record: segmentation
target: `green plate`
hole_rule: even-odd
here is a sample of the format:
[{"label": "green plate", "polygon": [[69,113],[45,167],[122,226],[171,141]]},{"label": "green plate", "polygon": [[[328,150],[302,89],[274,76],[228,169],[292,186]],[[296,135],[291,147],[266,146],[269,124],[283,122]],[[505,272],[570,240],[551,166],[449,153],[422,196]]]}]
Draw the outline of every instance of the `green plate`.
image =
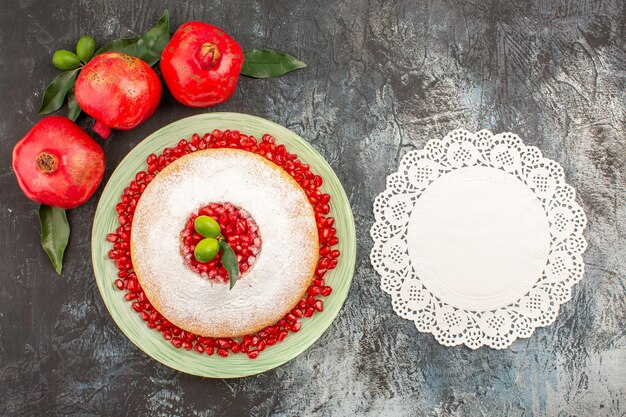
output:
[{"label": "green plate", "polygon": [[[92,233],[92,261],[97,284],[106,306],[114,320],[126,336],[137,346],[147,354],[165,365],[183,372],[205,377],[222,378],[243,377],[263,372],[286,363],[304,351],[316,341],[332,323],[346,299],[354,271],[356,252],[356,240],[353,216],[346,194],[338,178],[323,157],[304,140],[289,130],[277,124],[258,117],[235,113],[209,113],[182,119],[160,129],[138,144],[121,162],[107,183],[97,208]],[[296,153],[302,161],[310,165],[313,171],[323,177],[324,183],[320,190],[331,195],[331,210],[330,215],[334,217],[341,254],[337,267],[326,274],[325,279],[333,289],[332,294],[325,298],[323,312],[302,320],[302,328],[298,333],[290,334],[285,341],[269,347],[253,361],[244,354],[232,354],[228,357],[201,355],[193,350],[176,349],[156,331],[148,328],[137,313],[130,308],[130,303],[124,301],[122,293],[114,287],[117,270],[107,255],[112,246],[105,238],[107,234],[115,230],[118,226],[115,206],[124,188],[134,178],[135,173],[146,168],[145,160],[150,153],[161,153],[163,148],[177,144],[182,137],[189,139],[193,133],[203,134],[214,129],[232,129],[260,139],[265,132],[275,137],[277,142],[285,145],[289,152]]]}]

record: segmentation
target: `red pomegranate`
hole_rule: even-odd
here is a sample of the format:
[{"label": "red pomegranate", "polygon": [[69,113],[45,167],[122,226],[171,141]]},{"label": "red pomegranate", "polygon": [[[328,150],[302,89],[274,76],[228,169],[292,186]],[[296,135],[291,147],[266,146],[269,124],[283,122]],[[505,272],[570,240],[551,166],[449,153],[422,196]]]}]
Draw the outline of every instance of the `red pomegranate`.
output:
[{"label": "red pomegranate", "polygon": [[80,73],[75,84],[75,95],[80,108],[95,119],[94,131],[104,138],[109,136],[111,128],[123,130],[129,130],[146,121],[154,112],[161,98],[162,89],[160,81],[155,71],[141,59],[123,53],[107,52],[96,56],[87,63]]},{"label": "red pomegranate", "polygon": [[206,107],[219,104],[227,100],[234,93],[244,59],[242,50],[238,43],[219,28],[200,22],[187,22],[180,26],[162,52],[160,67],[164,79],[173,96],[183,104],[192,107]]},{"label": "red pomegranate", "polygon": [[12,164],[19,184],[25,195],[32,200],[47,205],[68,209],[73,208],[86,202],[94,193],[102,179],[105,168],[105,158],[102,149],[88,134],[72,121],[62,116],[48,116],[37,123],[14,147]]}]

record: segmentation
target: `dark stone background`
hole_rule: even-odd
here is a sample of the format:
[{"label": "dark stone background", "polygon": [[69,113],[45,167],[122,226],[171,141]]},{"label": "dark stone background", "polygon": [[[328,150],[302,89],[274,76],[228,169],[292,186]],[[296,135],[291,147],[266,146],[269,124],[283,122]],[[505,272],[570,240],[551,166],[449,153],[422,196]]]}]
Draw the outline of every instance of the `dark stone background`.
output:
[{"label": "dark stone background", "polygon": [[[256,415],[386,415],[540,415],[617,416],[626,413],[625,273],[626,195],[624,107],[625,68],[624,39],[624,3],[618,0],[490,1],[228,1],[19,1],[3,1],[0,11],[0,226],[0,416],[97,415]],[[306,353],[280,368],[241,380],[207,380],[175,372],[144,355],[118,330],[104,307],[93,278],[90,260],[90,229],[101,187],[89,203],[70,212],[72,234],[62,278],[56,276],[40,246],[35,204],[22,196],[10,167],[12,145],[41,117],[36,114],[44,86],[58,73],[49,62],[53,50],[72,47],[80,36],[91,33],[101,45],[110,39],[142,33],[157,20],[165,6],[171,11],[173,28],[193,18],[216,24],[235,36],[243,47],[272,47],[290,52],[309,64],[309,68],[275,80],[242,79],[231,101],[206,111],[235,111],[258,115],[283,124],[311,142],[329,161],[344,184],[356,216],[358,245],[357,271],[346,305],[330,329]],[[379,279],[368,262],[373,197],[384,189],[385,176],[395,170],[402,154],[457,127],[515,132],[563,166],[589,219],[585,279],[574,288],[572,301],[564,305],[556,322],[506,350],[446,348],[393,313],[389,297],[378,288]],[[205,111],[182,107],[166,93],[154,117],[134,131],[116,133],[103,144],[108,164],[106,179],[125,154],[148,134],[177,119]],[[84,116],[78,121],[91,130],[92,121]]]}]

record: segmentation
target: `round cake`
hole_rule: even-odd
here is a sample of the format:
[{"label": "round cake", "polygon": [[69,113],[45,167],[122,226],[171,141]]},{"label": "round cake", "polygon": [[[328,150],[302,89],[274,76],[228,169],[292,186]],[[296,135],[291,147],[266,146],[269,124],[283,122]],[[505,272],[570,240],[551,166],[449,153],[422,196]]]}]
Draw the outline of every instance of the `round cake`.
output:
[{"label": "round cake", "polygon": [[[297,304],[312,281],[318,259],[319,241],[314,211],[300,185],[281,168],[261,156],[238,149],[210,149],[195,152],[182,157],[165,167],[148,185],[138,201],[133,217],[130,244],[132,262],[137,278],[150,302],[167,320],[186,331],[206,337],[237,337],[256,332],[278,321]],[[260,250],[231,290],[228,284],[209,279],[190,267],[181,250],[181,233],[190,217],[200,209],[214,203],[224,203],[240,208],[255,221],[261,241]]]}]

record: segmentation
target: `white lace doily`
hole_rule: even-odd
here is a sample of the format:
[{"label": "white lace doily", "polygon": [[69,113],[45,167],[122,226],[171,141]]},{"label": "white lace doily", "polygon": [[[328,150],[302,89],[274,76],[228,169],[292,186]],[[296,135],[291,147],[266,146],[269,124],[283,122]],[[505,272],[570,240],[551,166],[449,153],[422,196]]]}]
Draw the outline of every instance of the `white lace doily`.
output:
[{"label": "white lace doily", "polygon": [[584,270],[582,255],[587,246],[583,234],[587,216],[575,201],[575,190],[565,183],[563,169],[558,163],[543,157],[537,147],[525,146],[518,136],[508,133],[494,135],[485,129],[475,134],[458,128],[441,140],[430,140],[422,150],[411,151],[403,157],[398,171],[388,176],[386,190],[376,197],[374,205],[375,222],[370,231],[374,244],[370,257],[374,267],[381,276],[381,288],[392,296],[393,308],[400,317],[413,320],[419,331],[432,333],[439,342],[447,346],[462,344],[474,349],[484,345],[499,349],[507,347],[518,337],[529,337],[536,327],[550,325],[558,313],[560,305],[570,299],[572,286],[582,278]]}]

